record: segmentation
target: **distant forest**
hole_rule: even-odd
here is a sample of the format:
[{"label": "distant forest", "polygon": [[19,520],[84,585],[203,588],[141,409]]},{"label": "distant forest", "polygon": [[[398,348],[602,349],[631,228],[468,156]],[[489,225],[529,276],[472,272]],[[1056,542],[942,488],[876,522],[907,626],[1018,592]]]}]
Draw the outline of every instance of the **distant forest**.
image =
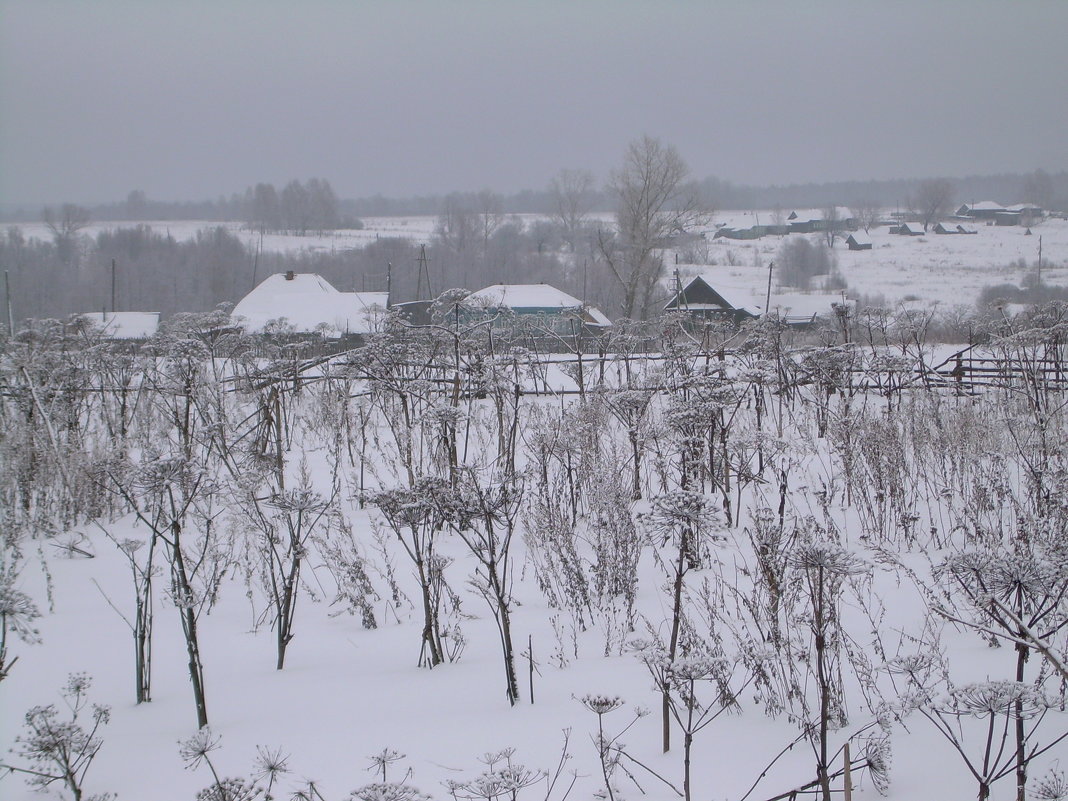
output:
[{"label": "distant forest", "polygon": [[[87,207],[93,220],[119,221],[196,220],[224,222],[262,220],[264,208],[274,208],[279,216],[284,209],[303,208],[310,217],[313,208],[330,210],[320,228],[357,227],[361,216],[438,215],[451,198],[473,196],[478,193],[456,193],[393,198],[380,195],[354,199],[338,199],[328,181],[314,178],[302,184],[293,180],[277,191],[273,185],[261,183],[244,191],[212,200],[175,202],[150,199],[141,189],[130,192],[126,200]],[[888,209],[905,208],[924,179],[877,180],[762,186],[736,184],[713,176],[695,182],[705,205],[715,209],[819,208],[829,205],[877,205]],[[1049,173],[1038,170],[1027,174],[1001,174],[951,179],[958,203],[994,200],[1008,204],[1025,201],[1035,202],[1048,209],[1068,210],[1068,172]],[[508,213],[553,213],[555,199],[551,187],[497,196]],[[43,208],[11,205],[0,209],[0,222],[40,222]],[[611,195],[603,189],[590,188],[590,207],[595,211],[612,212]]]}]

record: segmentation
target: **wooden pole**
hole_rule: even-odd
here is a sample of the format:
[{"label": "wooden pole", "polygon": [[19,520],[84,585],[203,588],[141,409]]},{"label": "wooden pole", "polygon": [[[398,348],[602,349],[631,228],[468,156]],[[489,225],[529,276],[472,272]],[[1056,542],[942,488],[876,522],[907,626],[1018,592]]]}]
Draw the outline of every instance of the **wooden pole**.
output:
[{"label": "wooden pole", "polygon": [[529,683],[530,701],[532,706],[534,703],[534,667],[532,645],[532,635],[528,635],[528,649]]},{"label": "wooden pole", "polygon": [[768,271],[769,269],[768,280],[766,298],[766,302],[764,312],[766,316],[770,313],[770,299],[772,283],[772,273],[774,265],[773,261],[769,263]]},{"label": "wooden pole", "polygon": [[5,295],[7,311],[8,325],[8,330],[9,336],[13,336],[13,324],[12,307],[9,277],[9,270],[4,270],[5,286]]},{"label": "wooden pole", "polygon": [[116,261],[113,257],[111,261],[111,310],[114,314],[116,310]]},{"label": "wooden pole", "polygon": [[844,753],[844,773],[843,777],[844,793],[844,801],[852,801],[852,786],[850,756],[850,744],[846,742],[843,749]]}]

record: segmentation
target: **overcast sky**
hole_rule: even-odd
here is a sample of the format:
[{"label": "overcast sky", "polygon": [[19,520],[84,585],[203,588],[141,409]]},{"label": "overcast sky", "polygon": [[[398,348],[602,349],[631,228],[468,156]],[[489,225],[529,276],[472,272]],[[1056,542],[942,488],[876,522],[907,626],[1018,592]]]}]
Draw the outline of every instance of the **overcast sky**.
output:
[{"label": "overcast sky", "polygon": [[620,160],[626,143],[645,132],[677,147],[695,175],[758,184],[1068,169],[1068,4],[1065,0],[882,2],[690,2],[451,0],[324,0],[233,2],[226,0],[0,0],[0,201],[26,203],[121,200],[133,188],[161,200],[195,200],[239,191],[256,182],[326,177],[341,197],[425,194],[488,188],[503,192],[543,187],[561,167],[587,167],[602,180]]}]

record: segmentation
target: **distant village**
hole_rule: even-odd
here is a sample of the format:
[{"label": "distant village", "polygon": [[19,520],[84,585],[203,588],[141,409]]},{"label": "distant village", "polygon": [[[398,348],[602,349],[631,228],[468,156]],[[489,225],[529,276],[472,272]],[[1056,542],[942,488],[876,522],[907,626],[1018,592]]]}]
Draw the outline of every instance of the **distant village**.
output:
[{"label": "distant village", "polygon": [[[341,292],[319,274],[288,272],[269,275],[235,305],[231,314],[234,324],[246,333],[271,335],[277,338],[356,342],[383,328],[389,312],[413,327],[431,325],[436,301],[429,299],[393,303],[389,291]],[[794,234],[833,233],[841,236],[850,251],[872,250],[871,228],[886,226],[890,234],[916,237],[931,232],[939,236],[977,235],[979,226],[1029,226],[1044,218],[1048,212],[1032,202],[1005,206],[991,200],[961,205],[954,213],[931,222],[915,212],[894,213],[863,221],[845,207],[831,207],[818,213],[792,211],[781,223],[759,224],[744,228],[721,225],[709,232],[711,239],[746,240]],[[772,292],[770,284],[763,300],[722,284],[705,274],[687,278],[684,283],[676,272],[670,287],[670,299],[661,307],[664,313],[682,314],[696,323],[727,323],[736,325],[771,315],[788,327],[805,328],[833,319],[834,315],[853,304],[841,294]],[[545,335],[559,337],[595,336],[609,330],[614,323],[603,311],[549,284],[494,284],[453,299],[456,320],[468,324],[484,322],[499,328],[534,322]],[[107,310],[80,315],[110,339],[135,342],[153,337],[160,325],[160,313]],[[702,239],[705,234],[681,234],[675,238]],[[664,245],[673,247],[684,243],[673,241]]]}]

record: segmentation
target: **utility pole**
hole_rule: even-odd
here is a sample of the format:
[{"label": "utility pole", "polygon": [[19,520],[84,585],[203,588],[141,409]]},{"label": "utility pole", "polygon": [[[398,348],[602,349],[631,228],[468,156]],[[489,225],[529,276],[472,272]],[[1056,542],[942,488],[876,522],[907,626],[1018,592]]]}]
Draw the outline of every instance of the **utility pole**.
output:
[{"label": "utility pole", "polygon": [[392,266],[391,262],[387,261],[387,298],[386,307],[387,309],[391,308],[392,278]]},{"label": "utility pole", "polygon": [[1037,272],[1038,284],[1041,285],[1042,254],[1042,243],[1043,238],[1040,234],[1039,240]]},{"label": "utility pole", "polygon": [[770,300],[772,281],[772,274],[774,263],[769,261],[768,272],[769,270],[766,296],[765,311],[765,315],[768,315],[770,311]]},{"label": "utility pole", "polygon": [[420,255],[417,260],[419,267],[418,271],[417,284],[416,300],[423,300],[422,290],[424,275],[426,279],[428,297],[428,301],[433,299],[433,291],[430,279],[428,264],[428,259],[425,248],[425,244],[421,245]]},{"label": "utility pole", "polygon": [[8,326],[8,330],[9,336],[13,336],[13,325],[12,306],[10,289],[9,274],[8,270],[4,270],[5,284],[5,294],[7,310]]},{"label": "utility pole", "polygon": [[674,271],[674,278],[676,297],[676,311],[684,309],[688,310],[688,302],[682,290],[681,279],[678,267],[678,257],[676,253],[676,267]]},{"label": "utility pole", "polygon": [[113,316],[116,311],[116,259],[111,259],[111,309]]}]

